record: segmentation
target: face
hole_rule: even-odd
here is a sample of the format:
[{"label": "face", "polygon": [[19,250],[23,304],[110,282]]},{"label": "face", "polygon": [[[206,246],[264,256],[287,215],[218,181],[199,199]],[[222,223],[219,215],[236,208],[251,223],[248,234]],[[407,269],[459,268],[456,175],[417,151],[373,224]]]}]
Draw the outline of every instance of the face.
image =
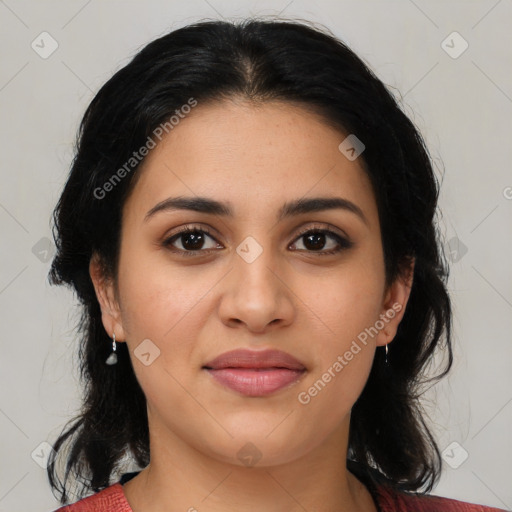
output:
[{"label": "face", "polygon": [[[239,465],[245,464],[239,452],[242,447],[260,458],[258,466],[281,464],[336,444],[347,435],[351,408],[366,384],[376,347],[390,342],[403,315],[411,283],[398,281],[386,290],[383,253],[377,207],[371,185],[359,158],[350,161],[338,148],[346,135],[323,123],[321,118],[292,104],[273,102],[256,107],[245,102],[199,105],[168,134],[146,157],[136,186],[124,206],[117,285],[102,280],[97,265],[91,260],[91,274],[102,309],[105,329],[127,343],[135,372],[147,399],[150,430],[155,438],[184,443],[215,459]],[[250,369],[215,372],[204,368],[213,358],[235,349],[283,351],[301,363],[303,370]],[[197,202],[171,206],[164,201],[178,197],[196,200],[200,197],[223,204],[230,212],[197,211]],[[330,204],[309,202],[312,198],[340,199]],[[221,382],[219,375],[236,384],[234,388]],[[303,209],[292,207],[302,200]]]}]

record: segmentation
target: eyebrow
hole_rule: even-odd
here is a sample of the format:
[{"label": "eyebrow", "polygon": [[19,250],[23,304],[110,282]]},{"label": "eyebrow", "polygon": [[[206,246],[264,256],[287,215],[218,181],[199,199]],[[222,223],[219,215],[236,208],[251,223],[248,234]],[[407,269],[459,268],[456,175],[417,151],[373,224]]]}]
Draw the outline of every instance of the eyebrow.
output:
[{"label": "eyebrow", "polygon": [[[342,209],[350,212],[356,215],[367,225],[369,225],[368,221],[360,207],[348,200],[340,197],[318,197],[314,198],[302,198],[284,203],[278,213],[277,218],[278,222],[290,217],[302,214],[337,209]],[[160,202],[150,209],[145,216],[144,221],[147,221],[157,213],[165,211],[186,210],[227,217],[233,217],[233,211],[229,205],[206,197],[170,197]]]}]

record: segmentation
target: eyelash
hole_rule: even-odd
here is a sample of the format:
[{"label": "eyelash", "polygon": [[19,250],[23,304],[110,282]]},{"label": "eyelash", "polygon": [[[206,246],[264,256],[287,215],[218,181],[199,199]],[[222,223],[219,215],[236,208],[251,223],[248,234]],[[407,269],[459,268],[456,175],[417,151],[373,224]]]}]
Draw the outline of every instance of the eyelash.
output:
[{"label": "eyelash", "polygon": [[[339,244],[339,248],[328,251],[304,251],[306,252],[316,254],[320,256],[326,256],[335,254],[353,247],[354,243],[349,240],[330,230],[312,227],[300,231],[296,237],[295,236],[294,242],[307,234],[325,234],[334,239]],[[191,251],[184,251],[180,249],[172,248],[172,243],[180,237],[180,236],[191,233],[205,233],[218,243],[218,242],[209,230],[205,227],[187,226],[185,228],[163,241],[162,245],[175,253],[186,257],[195,256],[199,253],[207,253],[217,249],[211,249]]]}]

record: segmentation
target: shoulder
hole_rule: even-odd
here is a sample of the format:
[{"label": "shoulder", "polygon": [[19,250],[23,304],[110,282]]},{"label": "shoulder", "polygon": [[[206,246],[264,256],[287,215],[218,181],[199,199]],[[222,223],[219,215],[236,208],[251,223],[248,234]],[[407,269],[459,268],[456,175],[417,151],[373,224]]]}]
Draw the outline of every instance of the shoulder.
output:
[{"label": "shoulder", "polygon": [[122,485],[118,482],[100,491],[95,494],[82,499],[73,504],[62,507],[53,512],[133,512],[126,499],[123,490]]},{"label": "shoulder", "polygon": [[438,496],[432,495],[411,494],[392,490],[386,487],[380,487],[378,490],[382,512],[480,512],[505,512],[504,509],[500,509]]}]

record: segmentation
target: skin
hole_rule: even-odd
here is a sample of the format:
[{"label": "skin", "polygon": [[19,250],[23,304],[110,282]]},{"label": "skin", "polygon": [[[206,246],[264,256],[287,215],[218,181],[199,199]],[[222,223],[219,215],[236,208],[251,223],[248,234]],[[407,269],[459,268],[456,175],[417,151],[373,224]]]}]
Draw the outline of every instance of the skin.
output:
[{"label": "skin", "polygon": [[[91,259],[90,272],[101,307],[104,327],[119,342],[127,342],[137,378],[147,398],[151,457],[150,465],[124,486],[125,495],[134,512],[199,510],[204,511],[376,511],[368,489],[346,469],[350,413],[368,378],[376,347],[392,342],[410,294],[412,272],[386,289],[383,252],[376,200],[359,158],[351,162],[337,148],[345,136],[313,113],[291,103],[269,102],[258,105],[239,100],[199,105],[146,156],[136,187],[124,205],[119,266],[116,282],[103,275],[96,255]],[[277,348],[295,356],[307,369],[299,381],[266,397],[246,397],[218,384],[201,366],[219,354],[236,348]],[[298,394],[309,389],[361,333],[395,305],[403,307],[358,353],[308,404],[299,403]],[[319,196],[344,197],[359,206],[367,222],[348,210],[338,209],[302,214],[276,222],[276,214],[285,201]],[[185,210],[161,211],[145,222],[144,217],[154,205],[171,196],[203,196],[231,204],[233,218]],[[209,228],[200,253],[189,257],[179,256],[191,240],[180,236],[167,248],[162,242],[190,223],[197,229]],[[355,244],[332,255],[320,255],[340,245],[328,233],[316,249],[299,230],[308,228],[331,229]],[[235,251],[248,235],[254,238],[264,251],[250,264]],[[147,338],[161,353],[147,366],[134,355],[134,350]],[[261,458],[249,468],[236,454],[250,441]]]}]

